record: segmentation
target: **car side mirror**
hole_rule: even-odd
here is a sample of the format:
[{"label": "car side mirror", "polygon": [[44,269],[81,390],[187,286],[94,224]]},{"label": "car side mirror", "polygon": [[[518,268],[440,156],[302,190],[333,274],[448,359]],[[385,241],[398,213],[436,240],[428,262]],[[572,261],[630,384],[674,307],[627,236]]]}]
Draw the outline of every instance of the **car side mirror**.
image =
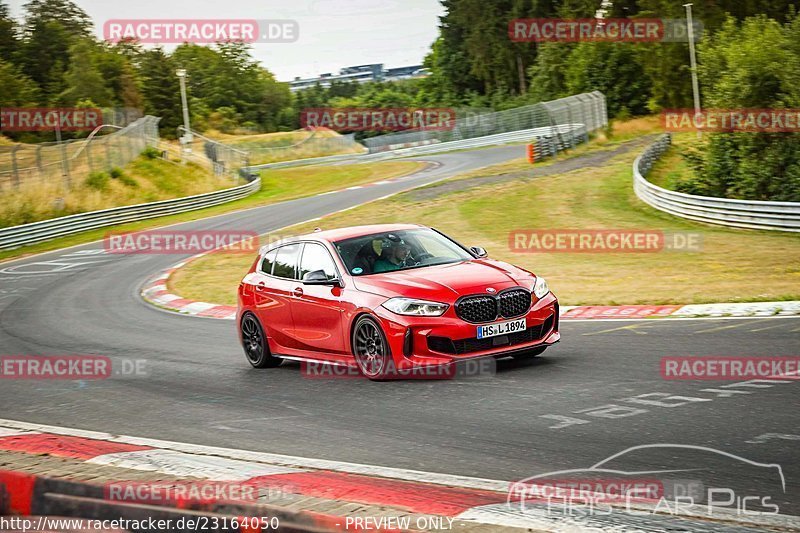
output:
[{"label": "car side mirror", "polygon": [[302,283],[306,285],[322,285],[341,286],[340,280],[337,278],[328,278],[324,270],[317,270],[315,271],[307,272],[302,279]]},{"label": "car side mirror", "polygon": [[484,248],[476,246],[472,246],[474,247],[470,247],[470,251],[478,257],[483,258],[488,256],[488,253]]}]

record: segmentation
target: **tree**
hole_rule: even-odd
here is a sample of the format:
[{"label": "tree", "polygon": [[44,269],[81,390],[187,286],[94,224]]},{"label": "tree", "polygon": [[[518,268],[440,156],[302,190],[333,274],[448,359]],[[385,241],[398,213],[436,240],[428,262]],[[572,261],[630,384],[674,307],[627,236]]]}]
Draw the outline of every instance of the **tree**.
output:
[{"label": "tree", "polygon": [[606,97],[609,115],[630,114],[639,115],[648,113],[647,105],[650,95],[650,80],[645,76],[636,47],[632,44],[603,42],[588,42],[578,44],[574,51],[570,54],[565,76],[567,93],[575,94],[597,90],[603,92]]},{"label": "tree", "polygon": [[[800,20],[796,19],[785,25],[764,16],[757,16],[738,23],[731,17],[716,34],[703,43],[699,50],[700,74],[705,108],[734,109],[775,109],[800,107],[800,73]],[[709,134],[706,144],[695,153],[690,152],[687,157],[695,169],[695,177],[678,184],[678,190],[697,194],[758,200],[800,201],[800,133],[767,133],[733,132]]]},{"label": "tree", "polygon": [[93,25],[91,19],[86,13],[71,0],[31,0],[24,6],[26,13],[25,30],[26,34],[32,31],[39,25],[46,22],[57,22],[71,35],[79,37],[90,37]]},{"label": "tree", "polygon": [[10,15],[9,8],[4,2],[0,0],[0,60],[12,61],[18,48],[17,26],[14,20]]},{"label": "tree", "polygon": [[81,39],[70,48],[70,60],[69,67],[64,76],[67,87],[58,97],[64,105],[74,105],[81,100],[90,100],[99,106],[104,107],[112,106],[113,100],[113,92],[106,84],[106,80],[97,65],[101,53],[93,42],[87,39]]},{"label": "tree", "polygon": [[0,93],[0,107],[6,106],[11,107],[32,106],[36,105],[40,96],[38,88],[34,81],[24,75],[18,67],[6,61],[0,59],[0,85],[3,89]]},{"label": "tree", "polygon": [[144,99],[145,112],[161,118],[159,125],[162,135],[169,138],[177,137],[177,127],[182,124],[179,80],[175,74],[176,68],[172,60],[160,47],[144,52],[139,60],[139,71],[142,81],[142,92]]}]

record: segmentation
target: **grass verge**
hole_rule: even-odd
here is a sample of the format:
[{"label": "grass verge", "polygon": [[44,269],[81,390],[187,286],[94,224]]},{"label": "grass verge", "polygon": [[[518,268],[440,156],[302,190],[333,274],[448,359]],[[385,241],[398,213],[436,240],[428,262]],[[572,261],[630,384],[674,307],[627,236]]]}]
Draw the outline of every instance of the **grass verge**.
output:
[{"label": "grass verge", "polygon": [[72,187],[65,191],[60,182],[51,182],[23,184],[18,190],[6,188],[0,196],[0,227],[9,227],[74,214],[122,206],[168,199],[208,192],[232,186],[230,180],[222,179],[194,164],[183,165],[159,159],[151,159],[141,156],[122,168],[115,168],[108,172],[94,172],[82,178],[74,178]]},{"label": "grass verge", "polygon": [[674,133],[672,136],[672,144],[663,155],[653,166],[647,177],[647,180],[661,187],[671,190],[676,190],[677,184],[693,176],[694,171],[681,154],[686,149],[704,142],[698,140],[695,133]]},{"label": "grass verge", "polygon": [[[242,209],[251,208],[360,184],[369,183],[412,173],[424,167],[425,163],[406,161],[391,161],[366,164],[340,165],[329,167],[311,167],[278,169],[262,171],[262,186],[261,190],[246,198],[222,205],[185,213],[117,226],[112,229],[120,232],[141,230],[200,219]],[[105,228],[60,238],[14,250],[0,251],[0,261],[86,243],[101,239],[112,228]]]},{"label": "grass verge", "polygon": [[218,135],[221,142],[238,149],[250,152],[250,161],[252,165],[341,154],[356,154],[364,152],[364,148],[356,142],[347,140],[335,131],[322,129],[315,132],[312,138],[312,132],[302,130],[300,131],[257,135],[227,136]]},{"label": "grass verge", "polygon": [[[520,179],[457,191],[419,201],[409,192],[326,217],[323,221],[288,228],[284,233],[305,233],[317,225],[326,229],[366,223],[412,222],[433,226],[467,245],[481,245],[489,249],[491,257],[515,263],[545,277],[564,305],[673,304],[783,300],[800,299],[800,238],[791,234],[730,229],[696,223],[667,215],[640,202],[633,193],[631,169],[637,150],[617,156],[600,168],[585,168],[566,173],[531,179]],[[627,229],[636,230],[660,230],[666,232],[689,232],[698,234],[702,249],[696,252],[665,251],[658,253],[514,253],[509,247],[509,232],[520,229]],[[235,304],[235,288],[254,258],[227,254],[212,254],[192,262],[170,279],[170,288],[187,298],[223,304]],[[478,175],[491,176],[508,170],[509,163],[481,170]]]}]

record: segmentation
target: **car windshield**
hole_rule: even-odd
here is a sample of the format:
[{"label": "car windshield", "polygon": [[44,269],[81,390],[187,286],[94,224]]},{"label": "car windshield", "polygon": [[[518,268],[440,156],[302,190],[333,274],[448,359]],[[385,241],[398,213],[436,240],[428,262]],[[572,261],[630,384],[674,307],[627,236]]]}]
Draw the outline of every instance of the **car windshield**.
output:
[{"label": "car windshield", "polygon": [[427,228],[421,228],[378,233],[344,240],[333,243],[350,273],[357,276],[396,271],[457,262],[474,259],[467,251],[454,242],[435,231]]}]

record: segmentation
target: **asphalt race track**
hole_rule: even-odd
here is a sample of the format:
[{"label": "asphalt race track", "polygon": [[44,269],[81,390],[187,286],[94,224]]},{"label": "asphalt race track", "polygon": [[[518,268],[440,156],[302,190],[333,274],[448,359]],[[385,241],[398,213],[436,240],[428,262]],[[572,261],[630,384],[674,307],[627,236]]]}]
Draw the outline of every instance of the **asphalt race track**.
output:
[{"label": "asphalt race track", "polygon": [[[247,363],[237,340],[234,322],[181,316],[153,308],[139,299],[139,289],[150,275],[183,259],[174,255],[104,255],[91,252],[103,248],[96,243],[0,265],[0,354],[55,355],[92,354],[146,360],[147,375],[78,382],[1,380],[0,417],[9,419],[168,440],[513,481],[554,470],[585,468],[634,445],[662,443],[702,445],[762,463],[781,464],[786,481],[786,493],[775,489],[774,479],[731,464],[718,466],[710,475],[730,483],[757,488],[779,505],[782,513],[800,516],[800,421],[797,380],[736,384],[731,382],[665,381],[660,374],[660,358],[671,355],[720,355],[797,356],[800,352],[800,319],[787,318],[613,321],[579,321],[562,323],[563,341],[540,358],[529,362],[500,361],[495,375],[443,381],[372,382],[362,379],[307,380],[294,362],[273,370],[253,370]],[[238,229],[263,233],[458,173],[520,156],[520,147],[503,147],[424,157],[439,165],[395,182],[283,203],[184,224],[172,229]],[[661,447],[636,456],[638,470],[654,469],[675,461],[677,451]]]}]

